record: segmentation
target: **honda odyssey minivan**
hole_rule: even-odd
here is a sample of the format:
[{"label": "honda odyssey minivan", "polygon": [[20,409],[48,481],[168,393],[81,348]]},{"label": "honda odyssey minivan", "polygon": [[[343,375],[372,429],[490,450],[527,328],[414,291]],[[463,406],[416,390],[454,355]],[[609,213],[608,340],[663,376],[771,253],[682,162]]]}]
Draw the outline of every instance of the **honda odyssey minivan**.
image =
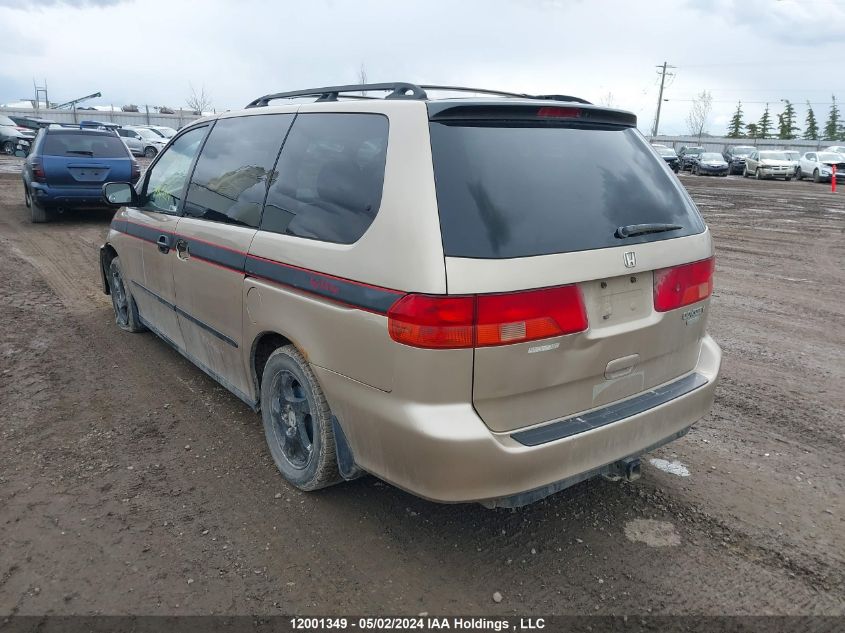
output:
[{"label": "honda odyssey minivan", "polygon": [[488,506],[518,507],[596,475],[636,478],[640,455],[681,436],[711,408],[722,352],[706,331],[714,269],[712,236],[682,185],[637,130],[635,115],[562,95],[536,96],[399,83],[321,88],[266,95],[244,109],[199,120],[180,130],[136,184],[111,182],[103,186],[104,199],[118,208],[100,256],[105,292],[111,295],[118,327],[134,333],[150,329],[261,414],[270,452],[284,479],[305,491],[369,473],[422,497],[443,502],[479,501]]}]

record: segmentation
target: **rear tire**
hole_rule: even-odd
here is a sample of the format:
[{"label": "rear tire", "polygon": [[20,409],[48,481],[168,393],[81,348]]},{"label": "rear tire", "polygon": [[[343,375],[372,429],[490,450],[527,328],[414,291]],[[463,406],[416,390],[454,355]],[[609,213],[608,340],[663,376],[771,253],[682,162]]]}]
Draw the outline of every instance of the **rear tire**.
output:
[{"label": "rear tire", "polygon": [[31,195],[28,187],[24,181],[24,201],[26,208],[31,208],[32,201],[31,199]]},{"label": "rear tire", "polygon": [[122,272],[121,263],[118,257],[114,257],[110,263],[108,273],[108,281],[115,317],[115,321],[120,329],[134,333],[145,331],[146,327],[141,323],[137,306]]},{"label": "rear tire", "polygon": [[335,484],[342,480],[338,472],[336,451],[331,412],[325,397],[308,362],[292,344],[275,350],[268,359],[263,372],[260,397],[262,420],[269,449],[276,466],[287,481],[301,490],[312,491]]},{"label": "rear tire", "polygon": [[28,189],[25,193],[25,204],[28,197],[30,203],[26,206],[30,209],[31,223],[46,223],[51,219],[52,213],[44,206],[31,196],[31,193]]}]

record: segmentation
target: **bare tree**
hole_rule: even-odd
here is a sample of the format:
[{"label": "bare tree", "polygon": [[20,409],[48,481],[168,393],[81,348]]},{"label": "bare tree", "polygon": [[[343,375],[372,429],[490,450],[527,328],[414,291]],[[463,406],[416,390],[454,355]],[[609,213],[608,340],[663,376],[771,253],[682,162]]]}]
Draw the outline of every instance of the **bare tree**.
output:
[{"label": "bare tree", "polygon": [[600,99],[600,104],[605,107],[614,107],[614,98],[613,93],[609,91],[609,92]]},{"label": "bare tree", "polygon": [[[363,62],[362,62],[359,69],[358,76],[358,81],[359,85],[363,85],[367,83],[367,73],[366,68]],[[362,91],[361,94],[366,96],[366,91]]]},{"label": "bare tree", "polygon": [[687,124],[690,135],[697,136],[699,144],[701,137],[704,134],[708,119],[712,109],[712,96],[709,91],[703,90],[693,101],[690,111],[687,117]]},{"label": "bare tree", "polygon": [[189,84],[191,94],[186,100],[187,107],[196,114],[200,115],[204,112],[210,110],[212,106],[211,96],[205,93],[204,84],[198,94],[192,84]]}]

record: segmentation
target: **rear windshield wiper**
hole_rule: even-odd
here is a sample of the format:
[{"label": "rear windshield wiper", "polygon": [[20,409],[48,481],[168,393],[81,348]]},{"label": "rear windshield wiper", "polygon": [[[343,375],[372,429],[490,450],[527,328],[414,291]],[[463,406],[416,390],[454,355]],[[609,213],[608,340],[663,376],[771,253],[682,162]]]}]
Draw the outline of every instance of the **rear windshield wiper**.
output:
[{"label": "rear windshield wiper", "polygon": [[653,223],[649,224],[636,224],[617,227],[614,236],[621,239],[652,233],[658,233],[683,229],[684,227],[676,224],[658,223]]},{"label": "rear windshield wiper", "polygon": [[66,154],[79,154],[83,155],[92,156],[93,158],[94,153],[93,151],[87,150],[66,150]]}]

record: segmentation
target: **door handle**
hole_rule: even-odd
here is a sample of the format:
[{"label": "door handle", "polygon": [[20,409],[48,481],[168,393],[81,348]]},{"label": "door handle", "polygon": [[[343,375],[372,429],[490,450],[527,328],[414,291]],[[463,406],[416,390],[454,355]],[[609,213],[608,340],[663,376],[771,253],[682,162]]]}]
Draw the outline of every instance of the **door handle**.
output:
[{"label": "door handle", "polygon": [[177,239],[175,245],[177,256],[180,259],[184,261],[189,259],[189,247],[187,241],[183,239]]},{"label": "door handle", "polygon": [[158,250],[162,253],[167,254],[170,249],[170,240],[169,236],[163,234],[158,237],[157,244]]}]

